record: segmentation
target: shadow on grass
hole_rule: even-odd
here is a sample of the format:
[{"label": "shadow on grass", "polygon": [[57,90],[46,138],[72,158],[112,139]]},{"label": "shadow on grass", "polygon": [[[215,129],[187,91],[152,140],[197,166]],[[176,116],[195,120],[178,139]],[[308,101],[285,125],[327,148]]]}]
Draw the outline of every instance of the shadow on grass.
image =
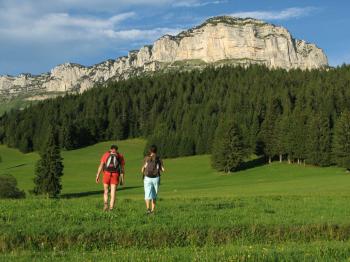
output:
[{"label": "shadow on grass", "polygon": [[16,168],[28,165],[26,164],[21,164],[14,166],[3,169],[6,170]]},{"label": "shadow on grass", "polygon": [[[67,199],[74,198],[78,198],[91,196],[96,195],[102,195],[104,191],[102,190],[94,190],[96,191],[91,191],[83,192],[73,193],[63,194],[62,193],[61,198]],[[143,186],[135,186],[133,187],[121,187],[117,189],[117,191],[121,191],[133,189],[140,188]]]},{"label": "shadow on grass", "polygon": [[257,167],[262,166],[266,164],[266,158],[263,156],[262,156],[255,159],[250,160],[245,162],[240,165],[237,171],[240,171]]}]

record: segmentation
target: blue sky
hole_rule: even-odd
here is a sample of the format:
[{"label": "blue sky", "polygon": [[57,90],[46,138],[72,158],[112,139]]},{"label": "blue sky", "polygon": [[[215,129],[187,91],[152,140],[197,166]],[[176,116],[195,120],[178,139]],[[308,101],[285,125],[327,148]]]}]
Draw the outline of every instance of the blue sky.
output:
[{"label": "blue sky", "polygon": [[295,38],[315,43],[326,52],[330,64],[334,66],[344,63],[350,63],[350,34],[348,30],[350,23],[350,1],[342,0],[335,1],[317,0],[294,1],[284,0],[191,0],[187,1],[177,0],[0,0],[0,74],[16,75],[25,72],[36,74],[48,71],[58,64],[69,62],[79,63],[85,65],[92,65],[107,59],[113,59],[127,54],[128,50],[138,49],[145,44],[150,44],[159,37],[167,33],[174,34],[201,23],[210,17],[221,15],[231,15],[243,17],[255,17],[287,28]]}]

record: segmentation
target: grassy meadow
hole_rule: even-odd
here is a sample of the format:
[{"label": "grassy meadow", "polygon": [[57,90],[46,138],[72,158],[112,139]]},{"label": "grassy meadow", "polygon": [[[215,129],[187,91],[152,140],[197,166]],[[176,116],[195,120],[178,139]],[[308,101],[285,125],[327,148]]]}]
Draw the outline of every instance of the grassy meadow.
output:
[{"label": "grassy meadow", "polygon": [[62,152],[65,167],[62,181],[63,187],[61,199],[51,200],[34,197],[27,193],[33,186],[34,165],[39,156],[35,153],[24,154],[0,145],[0,174],[12,174],[17,178],[19,188],[26,190],[27,198],[23,200],[0,200],[0,260],[9,261],[78,261],[193,261],[335,261],[348,261],[350,257],[350,175],[338,167],[322,168],[275,163],[268,165],[257,164],[251,168],[227,175],[217,172],[210,167],[210,156],[206,155],[164,160],[167,173],[163,173],[156,215],[146,216],[143,200],[143,188],[140,169],[145,141],[140,139],[117,142],[126,159],[126,185],[118,190],[116,210],[102,213],[102,185],[94,182],[99,159],[112,142],[105,142],[78,150]]}]

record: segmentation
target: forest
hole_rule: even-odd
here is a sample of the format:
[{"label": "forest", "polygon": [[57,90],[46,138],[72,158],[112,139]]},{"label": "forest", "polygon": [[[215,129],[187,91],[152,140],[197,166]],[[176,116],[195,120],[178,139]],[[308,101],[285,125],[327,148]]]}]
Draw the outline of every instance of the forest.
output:
[{"label": "forest", "polygon": [[[146,138],[149,144],[157,144],[162,157],[173,157],[212,153],[224,146],[233,136],[242,157],[252,155],[265,156],[267,161],[278,160],[322,166],[327,166],[335,164],[350,168],[350,160],[347,153],[350,153],[350,66],[344,65],[340,67],[310,71],[278,69],[272,70],[262,66],[251,66],[247,68],[226,66],[219,68],[210,67],[189,72],[176,71],[132,78],[124,81],[106,83],[91,89],[81,94],[68,94],[62,97],[46,100],[20,110],[14,110],[4,113],[0,118],[0,143],[17,148],[23,152],[40,151],[48,137],[48,132],[53,129],[57,131],[61,148],[71,150],[107,140],[119,140],[138,137]],[[217,165],[218,170],[225,170],[222,164]]]}]

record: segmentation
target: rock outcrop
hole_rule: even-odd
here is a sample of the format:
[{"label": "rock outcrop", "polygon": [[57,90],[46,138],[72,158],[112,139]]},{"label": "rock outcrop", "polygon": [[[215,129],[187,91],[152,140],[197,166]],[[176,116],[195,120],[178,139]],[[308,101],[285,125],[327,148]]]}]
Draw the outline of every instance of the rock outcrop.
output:
[{"label": "rock outcrop", "polygon": [[314,44],[309,44],[302,40],[295,40],[285,28],[250,18],[244,19],[225,16],[209,19],[199,26],[180,33],[176,36],[166,35],[155,41],[152,46],[144,46],[139,50],[129,52],[128,56],[122,57],[115,60],[109,60],[90,67],[69,63],[57,66],[48,73],[36,76],[28,74],[22,74],[16,77],[8,76],[0,76],[0,97],[7,98],[22,95],[29,97],[41,97],[37,94],[53,94],[71,92],[82,92],[92,87],[97,83],[102,83],[111,79],[119,80],[124,79],[147,72],[152,72],[160,70],[181,69],[188,69],[201,67],[211,64],[218,65],[227,64],[238,65],[261,64],[271,68],[283,68],[287,70],[297,68],[304,69],[314,69],[323,68],[328,66],[327,58],[323,51]]}]

